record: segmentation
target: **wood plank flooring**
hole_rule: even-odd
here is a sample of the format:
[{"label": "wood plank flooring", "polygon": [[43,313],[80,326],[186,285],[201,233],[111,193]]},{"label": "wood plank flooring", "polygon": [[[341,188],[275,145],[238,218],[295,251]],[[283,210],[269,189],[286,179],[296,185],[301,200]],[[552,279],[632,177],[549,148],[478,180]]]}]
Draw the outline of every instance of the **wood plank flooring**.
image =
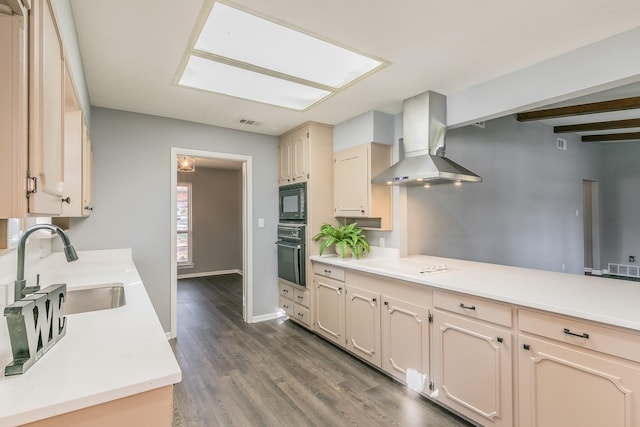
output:
[{"label": "wood plank flooring", "polygon": [[217,426],[406,426],[439,427],[470,426],[465,421],[444,410],[352,356],[292,322],[281,319],[246,325],[242,319],[242,276],[232,274],[211,277],[178,280],[178,337],[171,344],[183,372],[183,381],[175,386],[174,427]]}]

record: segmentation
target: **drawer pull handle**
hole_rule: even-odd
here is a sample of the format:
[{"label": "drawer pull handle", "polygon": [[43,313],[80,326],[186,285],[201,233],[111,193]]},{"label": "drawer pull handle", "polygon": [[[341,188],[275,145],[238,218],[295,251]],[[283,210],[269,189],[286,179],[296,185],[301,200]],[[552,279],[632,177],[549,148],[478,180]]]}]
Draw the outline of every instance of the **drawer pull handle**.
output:
[{"label": "drawer pull handle", "polygon": [[328,269],[324,269],[324,273],[329,274],[331,274],[332,271]]},{"label": "drawer pull handle", "polygon": [[497,337],[497,341],[500,343],[503,343],[503,338],[501,337]]},{"label": "drawer pull handle", "polygon": [[564,334],[565,334],[578,337],[580,338],[589,339],[589,334],[587,333],[578,334],[573,332],[569,329],[568,328],[564,328],[563,330]]},{"label": "drawer pull handle", "polygon": [[530,345],[527,344],[523,344],[523,349],[528,351],[529,349],[530,351]]},{"label": "drawer pull handle", "polygon": [[377,298],[372,298],[372,302],[376,302],[377,300]]},{"label": "drawer pull handle", "polygon": [[389,302],[388,301],[384,301],[384,305],[387,306],[389,305]]},{"label": "drawer pull handle", "polygon": [[474,306],[467,306],[463,303],[460,303],[459,306],[461,308],[471,310],[476,310],[476,307]]},{"label": "drawer pull handle", "polygon": [[302,300],[304,297],[300,295],[299,295],[296,297],[300,300]]}]

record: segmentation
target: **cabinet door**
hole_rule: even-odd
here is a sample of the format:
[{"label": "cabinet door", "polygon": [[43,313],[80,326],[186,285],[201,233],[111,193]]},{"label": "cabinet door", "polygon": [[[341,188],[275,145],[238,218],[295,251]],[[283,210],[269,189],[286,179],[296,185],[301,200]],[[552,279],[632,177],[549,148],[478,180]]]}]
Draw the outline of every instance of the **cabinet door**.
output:
[{"label": "cabinet door", "polygon": [[382,296],[383,303],[382,312],[382,367],[385,371],[404,382],[406,378],[406,369],[411,368],[427,374],[429,370],[429,337],[428,308],[419,306],[386,296]]},{"label": "cabinet door", "polygon": [[438,400],[483,425],[504,426],[513,426],[512,375],[512,337],[509,331],[492,326],[487,323],[460,317],[434,309],[433,320],[433,382],[438,391]]},{"label": "cabinet door", "polygon": [[346,333],[347,341],[346,348],[360,357],[377,366],[381,365],[381,339],[380,328],[381,322],[380,315],[379,294],[348,285],[346,293]]},{"label": "cabinet door", "polygon": [[359,146],[334,153],[334,210],[335,216],[356,217],[365,217],[369,215],[369,195],[370,191],[369,162],[369,144]]},{"label": "cabinet door", "polygon": [[37,179],[35,191],[29,195],[29,212],[44,214],[59,214],[61,210],[61,201],[63,194],[64,179],[63,146],[64,67],[62,46],[50,2],[46,0],[34,0],[30,15],[30,53],[29,144],[29,162],[30,176]]},{"label": "cabinet door", "polygon": [[22,218],[27,212],[26,185],[28,133],[28,93],[27,88],[28,76],[27,47],[28,39],[24,16],[0,14],[0,71],[0,137],[0,194],[0,218]]},{"label": "cabinet door", "polygon": [[82,187],[83,182],[82,177],[83,155],[82,151],[83,145],[83,116],[81,110],[65,111],[64,170],[64,191],[62,207],[61,215],[67,217],[75,217],[82,216],[83,212]]},{"label": "cabinet door", "polygon": [[92,197],[93,191],[93,156],[92,145],[85,124],[84,129],[83,144],[82,155],[83,153],[82,167],[82,193],[83,201],[82,205],[83,209],[83,216],[87,216],[90,215],[93,209],[93,201]]},{"label": "cabinet door", "polygon": [[624,363],[602,354],[591,353],[564,345],[520,335],[518,340],[519,346],[519,426],[524,427],[631,427],[640,425],[640,370],[637,364],[630,362]]},{"label": "cabinet door", "polygon": [[293,133],[292,138],[292,153],[291,158],[292,162],[291,169],[291,177],[293,182],[303,182],[307,180],[309,171],[309,132],[307,128],[304,128]]},{"label": "cabinet door", "polygon": [[291,166],[292,164],[292,142],[291,135],[285,137],[280,141],[279,146],[279,185],[287,184],[291,182],[292,174]]},{"label": "cabinet door", "polygon": [[319,275],[314,276],[316,316],[315,331],[330,340],[342,346],[345,346],[345,320],[344,316],[345,312],[344,283],[339,282]]}]

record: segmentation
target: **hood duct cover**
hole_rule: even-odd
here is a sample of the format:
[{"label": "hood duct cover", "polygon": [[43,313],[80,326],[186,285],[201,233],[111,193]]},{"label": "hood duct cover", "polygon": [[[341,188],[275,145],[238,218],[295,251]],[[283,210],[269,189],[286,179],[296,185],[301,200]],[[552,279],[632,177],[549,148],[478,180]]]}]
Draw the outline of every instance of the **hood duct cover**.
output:
[{"label": "hood duct cover", "polygon": [[429,91],[405,100],[403,104],[403,118],[404,138],[400,148],[401,152],[401,160],[390,168],[372,179],[372,184],[414,185],[439,184],[462,182],[481,182],[482,178],[451,160],[445,157],[446,111],[446,97],[438,93]]}]

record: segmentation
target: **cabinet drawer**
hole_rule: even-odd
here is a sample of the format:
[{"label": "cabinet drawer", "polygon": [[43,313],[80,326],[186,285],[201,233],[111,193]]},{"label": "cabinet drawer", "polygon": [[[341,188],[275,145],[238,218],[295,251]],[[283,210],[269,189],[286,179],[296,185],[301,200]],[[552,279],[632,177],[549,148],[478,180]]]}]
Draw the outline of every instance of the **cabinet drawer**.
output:
[{"label": "cabinet drawer", "polygon": [[294,290],[293,286],[280,282],[279,285],[279,292],[280,296],[282,296],[286,298],[293,299],[294,295]]},{"label": "cabinet drawer", "polygon": [[345,270],[337,267],[331,266],[326,264],[314,263],[313,268],[314,273],[320,275],[344,282],[345,280]]},{"label": "cabinet drawer", "polygon": [[635,361],[640,363],[640,335],[611,327],[603,327],[576,319],[556,316],[520,309],[518,315],[519,327],[521,331],[542,336],[562,342]]},{"label": "cabinet drawer", "polygon": [[443,309],[477,319],[487,321],[508,327],[512,327],[512,311],[511,306],[499,303],[477,298],[462,294],[457,294],[439,291],[434,291],[433,296],[434,306]]},{"label": "cabinet drawer", "polygon": [[310,326],[310,314],[309,309],[304,307],[299,304],[295,303],[294,306],[293,318],[301,323],[306,324],[304,325]]},{"label": "cabinet drawer", "polygon": [[287,316],[291,316],[293,315],[294,303],[290,299],[280,296],[279,299],[279,307],[285,312]]},{"label": "cabinet drawer", "polygon": [[308,291],[304,291],[296,288],[295,290],[294,288],[294,295],[293,300],[294,298],[295,303],[299,304],[308,308],[310,307],[309,293]]}]

